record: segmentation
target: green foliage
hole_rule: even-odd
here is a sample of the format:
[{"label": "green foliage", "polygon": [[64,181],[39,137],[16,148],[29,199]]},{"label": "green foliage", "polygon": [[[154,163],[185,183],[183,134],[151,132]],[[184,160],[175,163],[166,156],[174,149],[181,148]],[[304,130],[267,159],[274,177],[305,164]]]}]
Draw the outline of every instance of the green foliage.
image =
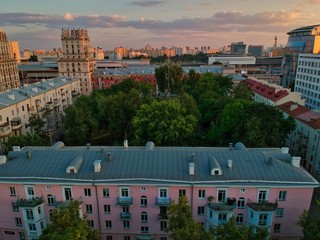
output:
[{"label": "green foliage", "polygon": [[37,62],[38,61],[38,57],[35,55],[31,55],[29,59],[27,60],[30,62]]},{"label": "green foliage", "polygon": [[179,198],[178,203],[173,202],[169,207],[168,210],[169,227],[169,231],[173,240],[198,240],[203,239],[204,235],[205,235],[203,226],[199,224],[193,219],[190,206],[186,197],[183,196]]},{"label": "green foliage", "polygon": [[158,145],[183,145],[187,139],[195,135],[195,129],[197,124],[197,120],[195,116],[188,113],[186,109],[178,100],[171,100],[154,101],[149,105],[143,104],[137,114],[133,119],[133,126],[135,130],[135,134],[137,139],[140,143],[144,143],[148,141],[154,141]]},{"label": "green foliage", "polygon": [[162,92],[166,92],[167,91],[171,93],[178,93],[182,91],[182,84],[183,70],[181,66],[176,64],[171,64],[167,65],[164,65],[160,66],[155,69],[155,74],[157,81],[158,86],[160,91]]},{"label": "green foliage", "polygon": [[[302,239],[309,240],[316,240],[320,239],[320,216],[316,214],[311,215],[313,214],[309,211],[307,210],[303,210],[305,211],[299,216],[299,221],[298,219],[297,225],[301,227],[304,235],[304,238]],[[319,212],[320,206],[320,200],[316,200],[317,209]]]},{"label": "green foliage", "polygon": [[70,203],[70,206],[62,206],[58,209],[54,209],[51,219],[51,222],[45,230],[44,228],[42,235],[40,236],[40,240],[64,240],[68,239],[77,240],[99,240],[99,233],[95,230],[91,230],[88,226],[86,218],[81,218],[80,213],[81,209],[80,206],[80,202],[72,200]]},{"label": "green foliage", "polygon": [[32,134],[28,133],[26,135],[16,136],[11,136],[9,137],[7,142],[3,143],[4,147],[4,152],[7,153],[12,150],[13,145],[14,146],[18,146],[22,147],[27,146],[44,146],[48,144],[47,140],[43,138],[39,135],[35,133],[36,134]]},{"label": "green foliage", "polygon": [[230,94],[231,94],[234,99],[240,99],[249,101],[253,101],[253,97],[254,95],[250,88],[246,85],[241,83],[237,84],[234,84],[233,88]]}]

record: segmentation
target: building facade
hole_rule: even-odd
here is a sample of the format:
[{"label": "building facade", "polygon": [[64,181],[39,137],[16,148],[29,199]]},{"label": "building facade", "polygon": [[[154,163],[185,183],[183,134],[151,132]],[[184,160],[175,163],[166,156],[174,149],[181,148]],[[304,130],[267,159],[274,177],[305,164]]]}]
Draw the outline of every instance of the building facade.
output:
[{"label": "building facade", "polygon": [[17,57],[13,54],[11,45],[7,38],[5,31],[4,33],[0,28],[0,92],[3,92],[12,89],[18,88],[20,85],[20,83],[18,71]]},{"label": "building facade", "polygon": [[297,72],[295,80],[295,91],[301,93],[303,98],[305,98],[306,102],[305,105],[310,109],[316,110],[320,110],[320,54],[299,54],[299,57],[297,67]]},{"label": "building facade", "polygon": [[256,57],[263,57],[263,53],[264,47],[263,45],[249,45],[248,48],[248,55],[250,55]]},{"label": "building facade", "polygon": [[246,44],[243,42],[233,42],[235,43],[231,43],[230,48],[231,54],[244,55],[246,52]]},{"label": "building facade", "polygon": [[0,175],[0,206],[2,210],[0,217],[0,233],[3,240],[38,239],[42,231],[50,221],[50,212],[56,207],[73,199],[78,200],[82,203],[82,211],[87,217],[89,225],[100,232],[101,239],[116,240],[127,239],[149,239],[160,240],[171,239],[168,231],[168,208],[171,202],[184,195],[188,198],[194,219],[208,228],[218,226],[226,222],[233,215],[237,220],[237,224],[267,229],[272,239],[300,239],[302,233],[296,223],[303,210],[309,208],[314,188],[319,186],[318,182],[299,165],[300,157],[291,157],[287,148],[277,149],[247,149],[241,142],[226,148],[156,147],[153,142],[148,142],[145,147],[130,147],[127,142],[121,147],[94,147],[89,145],[82,147],[65,147],[61,141],[50,147],[28,147],[21,149],[17,148],[6,157],[1,156]]},{"label": "building facade", "polygon": [[58,59],[59,76],[64,77],[68,77],[70,76],[78,78],[81,80],[81,93],[88,95],[92,92],[92,84],[91,75],[96,67],[96,60],[92,56],[90,49],[90,39],[87,30],[83,29],[71,29],[73,30],[66,29],[62,29],[62,33],[61,37],[63,53]]},{"label": "building facade", "polygon": [[320,25],[311,25],[313,26],[308,26],[300,28],[295,29],[287,33],[289,37],[288,38],[288,42],[285,48],[285,55],[283,69],[283,77],[281,83],[282,87],[288,87],[294,83],[295,81],[297,65],[298,61],[298,57],[300,53],[311,53],[316,54],[320,53]]}]

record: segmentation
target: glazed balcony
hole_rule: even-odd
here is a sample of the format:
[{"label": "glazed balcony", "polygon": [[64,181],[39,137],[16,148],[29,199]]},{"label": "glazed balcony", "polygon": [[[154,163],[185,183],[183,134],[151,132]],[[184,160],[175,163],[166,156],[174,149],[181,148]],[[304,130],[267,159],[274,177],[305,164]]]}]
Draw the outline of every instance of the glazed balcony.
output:
[{"label": "glazed balcony", "polygon": [[6,122],[0,125],[0,137],[5,137],[9,136],[12,132],[12,129],[9,123]]},{"label": "glazed balcony", "polygon": [[19,207],[26,208],[33,208],[38,206],[44,203],[44,199],[41,197],[42,198],[38,198],[28,199],[30,200],[26,199],[21,199],[17,200],[17,204]]},{"label": "glazed balcony", "polygon": [[132,197],[117,197],[117,205],[124,206],[128,206],[132,205],[133,201]]},{"label": "glazed balcony", "polygon": [[121,212],[120,215],[120,219],[125,220],[130,220],[131,218],[131,213],[129,212]]},{"label": "glazed balcony", "polygon": [[247,203],[247,207],[248,207],[256,211],[274,211],[276,210],[278,205],[277,202],[273,203],[267,201],[264,201],[260,202],[249,202]]},{"label": "glazed balcony", "polygon": [[20,117],[16,117],[12,119],[11,122],[11,126],[12,130],[17,130],[22,128],[21,118]]},{"label": "glazed balcony", "polygon": [[167,197],[157,197],[156,199],[156,203],[154,203],[158,206],[169,206],[171,203],[171,198]]},{"label": "glazed balcony", "polygon": [[216,211],[233,211],[236,207],[236,199],[234,198],[227,198],[226,202],[210,203],[208,203],[208,207],[213,210]]}]

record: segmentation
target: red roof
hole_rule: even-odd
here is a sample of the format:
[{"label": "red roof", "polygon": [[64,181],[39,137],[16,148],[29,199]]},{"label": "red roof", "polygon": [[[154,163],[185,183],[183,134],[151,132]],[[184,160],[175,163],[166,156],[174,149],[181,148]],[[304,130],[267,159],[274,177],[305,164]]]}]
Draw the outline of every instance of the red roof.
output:
[{"label": "red roof", "polygon": [[265,84],[249,79],[247,79],[243,81],[247,86],[251,88],[251,90],[257,94],[262,96],[273,101],[274,102],[276,102],[288,95],[289,95],[289,92],[286,90],[280,90],[276,92],[276,90],[275,88]]}]

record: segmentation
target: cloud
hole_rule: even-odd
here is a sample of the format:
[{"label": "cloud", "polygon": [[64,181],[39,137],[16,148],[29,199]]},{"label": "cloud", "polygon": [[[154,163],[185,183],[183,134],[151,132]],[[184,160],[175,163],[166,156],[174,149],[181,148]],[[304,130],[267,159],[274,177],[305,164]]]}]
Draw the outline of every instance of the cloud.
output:
[{"label": "cloud", "polygon": [[128,4],[141,7],[154,7],[167,4],[168,2],[165,0],[136,0],[138,1],[133,1]]},{"label": "cloud", "polygon": [[74,17],[71,13],[65,13],[64,15],[64,19],[67,21],[71,21],[75,18]]},{"label": "cloud", "polygon": [[320,0],[303,0],[298,4],[302,6],[311,5],[319,5],[320,4]]}]

